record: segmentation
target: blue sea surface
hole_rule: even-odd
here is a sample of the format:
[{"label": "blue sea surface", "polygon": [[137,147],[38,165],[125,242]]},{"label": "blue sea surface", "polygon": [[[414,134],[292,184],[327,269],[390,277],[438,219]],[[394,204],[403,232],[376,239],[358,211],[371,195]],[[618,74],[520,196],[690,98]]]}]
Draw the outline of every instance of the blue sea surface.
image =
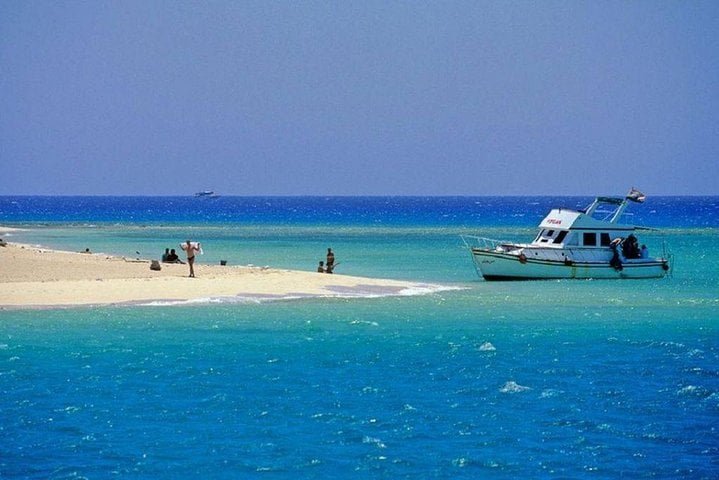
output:
[{"label": "blue sea surface", "polygon": [[672,276],[662,280],[489,282],[479,279],[459,234],[514,240],[531,240],[536,225],[551,207],[584,208],[592,198],[564,197],[367,197],[170,198],[166,197],[0,197],[0,225],[21,228],[3,239],[52,247],[152,257],[188,238],[203,242],[202,263],[252,264],[312,271],[329,246],[337,253],[337,273],[437,282],[461,289],[418,296],[251,301],[176,306],[79,308],[55,310],[0,310],[0,478],[443,478],[719,478],[719,257],[719,197],[650,197],[645,204],[631,206],[624,221],[658,228],[639,237],[654,253],[666,248],[675,256]]}]

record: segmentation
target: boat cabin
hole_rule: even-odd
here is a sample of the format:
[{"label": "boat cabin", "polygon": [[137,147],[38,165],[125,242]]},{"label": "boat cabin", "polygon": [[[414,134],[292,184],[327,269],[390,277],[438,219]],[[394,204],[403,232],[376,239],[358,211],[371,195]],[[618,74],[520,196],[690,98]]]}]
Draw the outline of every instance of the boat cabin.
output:
[{"label": "boat cabin", "polygon": [[[537,247],[563,248],[568,247],[606,248],[610,246],[613,239],[620,237],[626,237],[635,231],[635,226],[617,223],[627,206],[627,199],[608,197],[597,197],[591,205],[584,210],[560,209],[552,209],[539,225],[540,230],[531,245]],[[602,205],[610,205],[614,207],[610,212],[597,209]],[[597,218],[604,214],[604,218]]]}]

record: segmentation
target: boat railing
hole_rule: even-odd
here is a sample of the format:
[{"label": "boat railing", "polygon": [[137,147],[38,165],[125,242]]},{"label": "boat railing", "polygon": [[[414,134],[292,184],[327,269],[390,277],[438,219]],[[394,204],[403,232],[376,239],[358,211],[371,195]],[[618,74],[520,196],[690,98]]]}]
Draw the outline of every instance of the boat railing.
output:
[{"label": "boat railing", "polygon": [[459,235],[468,249],[478,248],[479,249],[489,251],[499,251],[506,252],[520,248],[513,244],[505,241],[483,237],[467,235]]},{"label": "boat railing", "polygon": [[[529,259],[546,260],[566,263],[570,265],[574,263],[604,263],[609,262],[612,256],[611,248],[581,247],[571,247],[565,246],[561,248],[529,246],[524,244],[519,244],[483,237],[467,235],[461,235],[463,242],[470,251],[474,249],[489,252],[503,253],[513,255],[525,254]],[[664,261],[669,265],[669,272],[673,270],[674,259],[664,243],[662,250],[663,255],[659,257],[651,257],[643,259],[627,259],[622,256],[622,262],[636,263]]]}]

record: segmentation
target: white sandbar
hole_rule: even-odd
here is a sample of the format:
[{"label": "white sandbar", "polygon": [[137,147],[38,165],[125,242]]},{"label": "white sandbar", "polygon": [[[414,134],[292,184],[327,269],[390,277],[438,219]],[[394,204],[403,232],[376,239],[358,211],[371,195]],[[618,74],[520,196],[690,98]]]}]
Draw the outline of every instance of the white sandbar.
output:
[{"label": "white sandbar", "polygon": [[10,243],[5,247],[0,247],[0,308],[46,308],[91,305],[170,303],[228,298],[278,299],[300,297],[362,297],[419,294],[451,289],[443,286],[412,282],[349,276],[246,266],[195,265],[196,278],[188,278],[188,265],[162,264],[162,271],[152,271],[148,260],[138,260],[99,254],[86,254],[51,250],[20,244]]}]

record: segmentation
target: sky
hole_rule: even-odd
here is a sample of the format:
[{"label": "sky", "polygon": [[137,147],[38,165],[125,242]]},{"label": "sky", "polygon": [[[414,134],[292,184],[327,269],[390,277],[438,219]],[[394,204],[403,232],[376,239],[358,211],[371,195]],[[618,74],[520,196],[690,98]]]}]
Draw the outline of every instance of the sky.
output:
[{"label": "sky", "polygon": [[719,195],[719,2],[713,1],[344,1],[9,1],[0,3],[0,195],[189,195],[206,188],[227,195],[621,195],[634,185],[649,195]]}]

